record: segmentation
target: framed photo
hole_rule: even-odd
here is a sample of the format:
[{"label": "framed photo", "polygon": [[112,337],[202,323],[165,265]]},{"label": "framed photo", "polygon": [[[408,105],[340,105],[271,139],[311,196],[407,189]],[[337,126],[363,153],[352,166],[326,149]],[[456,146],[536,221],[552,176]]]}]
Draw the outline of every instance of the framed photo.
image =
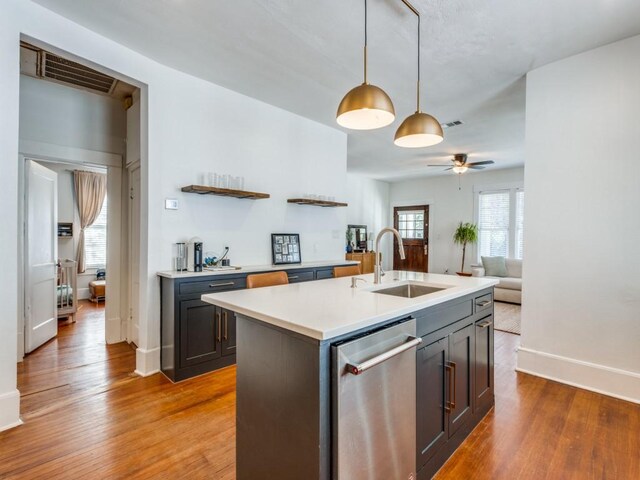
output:
[{"label": "framed photo", "polygon": [[279,234],[271,234],[272,248],[272,262],[275,265],[290,264],[297,264],[301,263],[301,254],[299,234]]}]

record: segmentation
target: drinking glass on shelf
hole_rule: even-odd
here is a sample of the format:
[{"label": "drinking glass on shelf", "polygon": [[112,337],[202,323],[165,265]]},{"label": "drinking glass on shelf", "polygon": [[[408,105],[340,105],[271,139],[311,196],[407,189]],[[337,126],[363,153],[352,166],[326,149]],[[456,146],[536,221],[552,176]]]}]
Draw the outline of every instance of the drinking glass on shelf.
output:
[{"label": "drinking glass on shelf", "polygon": [[333,202],[337,201],[336,200],[336,197],[334,196],[329,196],[328,199],[328,201]]},{"label": "drinking glass on shelf", "polygon": [[230,176],[229,179],[229,188],[232,189],[238,189],[238,177],[234,176]]},{"label": "drinking glass on shelf", "polygon": [[223,174],[225,175],[220,175],[218,179],[218,185],[216,185],[220,188],[228,188],[229,182],[229,175],[227,174]]},{"label": "drinking glass on shelf", "polygon": [[208,181],[207,186],[214,187],[216,183],[216,179],[217,175],[215,172],[209,172],[208,175]]},{"label": "drinking glass on shelf", "polygon": [[198,184],[201,185],[206,186],[207,184],[208,178],[208,174],[206,173],[200,173],[198,176]]},{"label": "drinking glass on shelf", "polygon": [[243,176],[239,176],[238,178],[237,176],[238,182],[238,189],[240,190],[244,190],[245,186],[245,179]]}]

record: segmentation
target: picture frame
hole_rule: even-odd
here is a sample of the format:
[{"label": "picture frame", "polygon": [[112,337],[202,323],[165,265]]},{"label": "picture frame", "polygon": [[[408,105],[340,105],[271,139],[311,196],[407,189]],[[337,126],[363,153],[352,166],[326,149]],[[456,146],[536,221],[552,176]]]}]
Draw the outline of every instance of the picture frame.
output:
[{"label": "picture frame", "polygon": [[299,234],[285,233],[271,233],[272,253],[272,265],[297,264],[301,264],[301,257],[300,238]]}]

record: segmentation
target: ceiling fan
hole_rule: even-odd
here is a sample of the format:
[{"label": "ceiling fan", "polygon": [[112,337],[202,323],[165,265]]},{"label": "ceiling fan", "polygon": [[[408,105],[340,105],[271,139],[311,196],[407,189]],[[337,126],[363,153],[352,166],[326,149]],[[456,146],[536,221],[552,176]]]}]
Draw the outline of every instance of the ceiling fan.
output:
[{"label": "ceiling fan", "polygon": [[[460,174],[465,173],[469,169],[479,170],[480,169],[484,169],[486,165],[494,164],[495,162],[492,160],[488,160],[470,163],[467,163],[467,154],[455,154],[453,160],[452,158],[453,165],[444,170],[453,170],[455,173]],[[433,167],[443,167],[447,165],[428,165],[426,166]]]}]

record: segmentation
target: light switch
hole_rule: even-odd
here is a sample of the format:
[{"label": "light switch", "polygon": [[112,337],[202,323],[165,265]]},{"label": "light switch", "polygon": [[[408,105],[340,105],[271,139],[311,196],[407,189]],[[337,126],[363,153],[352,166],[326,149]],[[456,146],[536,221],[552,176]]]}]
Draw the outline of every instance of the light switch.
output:
[{"label": "light switch", "polygon": [[176,199],[167,198],[166,200],[165,198],[165,209],[173,210],[177,210],[178,208],[178,200]]}]

